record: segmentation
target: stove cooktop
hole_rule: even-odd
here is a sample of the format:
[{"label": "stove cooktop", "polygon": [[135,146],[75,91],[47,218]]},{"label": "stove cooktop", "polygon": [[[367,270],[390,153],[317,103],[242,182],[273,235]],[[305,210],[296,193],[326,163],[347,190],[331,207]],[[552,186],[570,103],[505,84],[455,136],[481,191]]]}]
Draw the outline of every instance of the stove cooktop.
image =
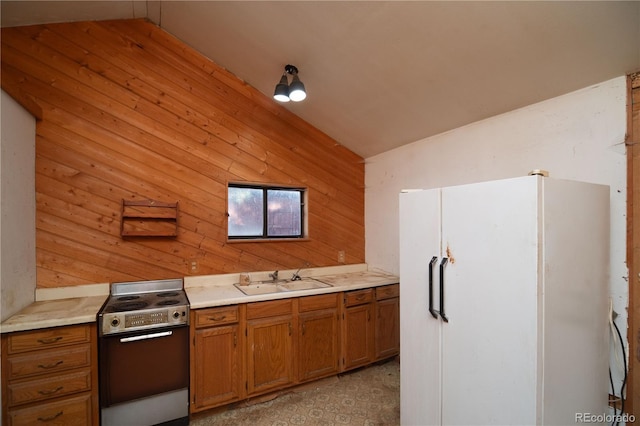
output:
[{"label": "stove cooktop", "polygon": [[171,292],[163,292],[145,293],[133,295],[117,296],[111,296],[103,312],[110,313],[125,312],[175,306],[189,304],[184,291],[173,291]]},{"label": "stove cooktop", "polygon": [[184,325],[188,325],[189,311],[189,302],[183,287],[182,279],[145,281],[118,283],[112,283],[109,297],[98,314],[98,324],[100,335],[105,335]]}]

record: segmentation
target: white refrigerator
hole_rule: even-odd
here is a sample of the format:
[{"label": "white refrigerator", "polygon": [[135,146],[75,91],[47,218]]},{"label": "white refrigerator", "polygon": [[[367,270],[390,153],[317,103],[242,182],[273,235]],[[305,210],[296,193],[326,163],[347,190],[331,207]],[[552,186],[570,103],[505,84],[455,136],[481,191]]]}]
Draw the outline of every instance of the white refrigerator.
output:
[{"label": "white refrigerator", "polygon": [[436,189],[400,193],[400,236],[401,424],[409,425],[575,425],[580,415],[608,413],[608,379],[609,209],[609,186],[532,176]]}]

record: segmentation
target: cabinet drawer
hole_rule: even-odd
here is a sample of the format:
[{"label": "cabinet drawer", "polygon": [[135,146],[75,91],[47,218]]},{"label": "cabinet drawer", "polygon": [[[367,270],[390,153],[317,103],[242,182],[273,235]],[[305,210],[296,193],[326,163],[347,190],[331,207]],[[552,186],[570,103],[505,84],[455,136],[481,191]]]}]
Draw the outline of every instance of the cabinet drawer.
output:
[{"label": "cabinet drawer", "polygon": [[331,294],[326,294],[314,296],[310,296],[304,297],[299,298],[299,305],[298,312],[305,312],[324,309],[331,308],[336,308],[338,304],[338,293],[333,293]]},{"label": "cabinet drawer", "polygon": [[89,344],[81,344],[66,348],[62,348],[15,355],[8,358],[8,374],[9,380],[36,375],[68,370],[74,368],[90,366],[91,360],[91,352]]},{"label": "cabinet drawer", "polygon": [[368,289],[358,290],[347,292],[345,294],[345,306],[353,306],[365,303],[371,302],[373,299],[373,289],[369,288]]},{"label": "cabinet drawer", "polygon": [[376,288],[376,300],[382,300],[397,297],[399,296],[399,284],[394,284],[390,285],[382,286]]},{"label": "cabinet drawer", "polygon": [[225,306],[227,307],[212,308],[195,311],[195,324],[196,328],[207,327],[234,323],[238,322],[238,306]]},{"label": "cabinet drawer", "polygon": [[14,410],[10,410],[8,414],[9,426],[30,426],[38,424],[49,425],[80,426],[92,425],[91,394],[87,393],[79,396],[72,397],[59,401],[42,404],[32,407]]},{"label": "cabinet drawer", "polygon": [[45,378],[12,383],[8,385],[7,390],[8,405],[10,406],[49,399],[80,392],[91,390],[91,370],[88,368],[80,370],[58,375],[49,376]]},{"label": "cabinet drawer", "polygon": [[293,299],[281,299],[283,300],[278,300],[262,302],[247,303],[247,319],[251,319],[268,317],[282,315],[292,314]]},{"label": "cabinet drawer", "polygon": [[90,328],[84,325],[77,326],[69,326],[35,331],[21,332],[9,335],[7,347],[10,354],[53,347],[57,347],[75,343],[81,343],[90,342]]}]

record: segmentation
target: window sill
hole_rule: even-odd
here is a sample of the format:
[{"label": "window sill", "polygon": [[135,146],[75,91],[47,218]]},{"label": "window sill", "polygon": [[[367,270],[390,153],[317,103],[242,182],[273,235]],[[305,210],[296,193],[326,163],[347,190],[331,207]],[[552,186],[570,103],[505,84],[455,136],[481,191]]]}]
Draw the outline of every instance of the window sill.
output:
[{"label": "window sill", "polygon": [[248,243],[269,243],[292,242],[307,242],[312,240],[307,237],[303,238],[284,238],[264,239],[260,238],[256,239],[227,239],[227,244]]}]

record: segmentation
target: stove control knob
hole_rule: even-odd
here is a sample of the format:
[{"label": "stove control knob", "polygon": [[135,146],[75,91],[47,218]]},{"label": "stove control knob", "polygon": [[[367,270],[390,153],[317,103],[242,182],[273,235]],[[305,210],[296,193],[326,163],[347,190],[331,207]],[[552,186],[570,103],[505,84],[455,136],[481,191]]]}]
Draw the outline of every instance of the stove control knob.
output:
[{"label": "stove control knob", "polygon": [[116,327],[120,324],[120,320],[117,318],[113,318],[111,321],[111,325],[112,327]]},{"label": "stove control knob", "polygon": [[180,313],[177,311],[176,310],[173,314],[173,316],[176,320],[177,319],[180,317]]}]

